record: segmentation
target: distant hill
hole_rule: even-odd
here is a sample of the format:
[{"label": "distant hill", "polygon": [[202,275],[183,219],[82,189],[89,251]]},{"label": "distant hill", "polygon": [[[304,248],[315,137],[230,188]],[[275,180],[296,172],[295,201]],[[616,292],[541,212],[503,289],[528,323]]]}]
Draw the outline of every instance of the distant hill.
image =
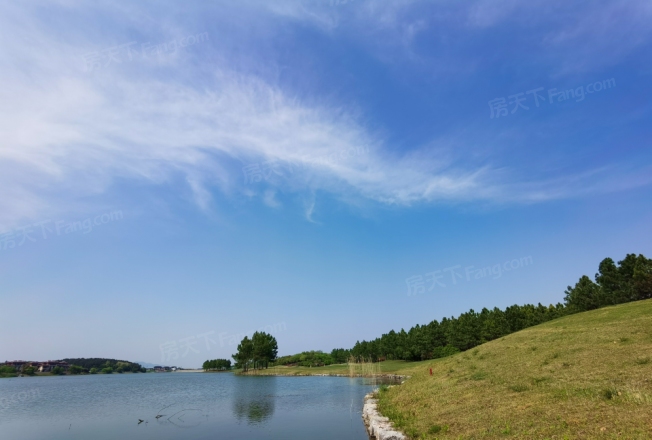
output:
[{"label": "distant hill", "polygon": [[67,358],[62,360],[72,365],[77,365],[87,369],[96,368],[99,370],[108,366],[115,369],[119,366],[123,366],[124,369],[128,371],[136,371],[141,369],[143,366],[135,362],[104,358]]},{"label": "distant hill", "polygon": [[137,361],[138,364],[145,368],[153,368],[156,366],[166,366],[166,365],[150,363],[146,362]]},{"label": "distant hill", "polygon": [[462,353],[425,363],[402,373],[413,376],[400,386],[381,391],[379,409],[411,438],[443,439],[472,438],[478,439],[506,437],[529,438],[652,438],[650,415],[652,411],[652,300],[644,300],[590,311],[564,317],[499,338]]}]

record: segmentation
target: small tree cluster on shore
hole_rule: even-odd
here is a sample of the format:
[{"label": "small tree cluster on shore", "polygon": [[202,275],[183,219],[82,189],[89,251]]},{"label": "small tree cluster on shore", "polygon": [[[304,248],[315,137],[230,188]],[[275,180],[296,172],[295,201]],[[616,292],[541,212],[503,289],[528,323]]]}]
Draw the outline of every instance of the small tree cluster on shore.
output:
[{"label": "small tree cluster on shore", "polygon": [[210,370],[231,370],[231,360],[223,359],[216,359],[214,360],[206,360],[203,364],[202,368],[207,371]]},{"label": "small tree cluster on shore", "polygon": [[255,332],[250,340],[246,335],[237,348],[237,353],[231,356],[235,359],[237,368],[241,368],[245,372],[250,369],[267,368],[270,362],[274,362],[277,359],[278,347],[276,339],[271,335],[264,332]]},{"label": "small tree cluster on shore", "polygon": [[331,355],[320,351],[307,351],[298,354],[280,357],[275,361],[275,365],[299,366],[308,367],[314,367],[330,365],[336,363]]},{"label": "small tree cluster on shore", "polygon": [[16,369],[12,366],[8,365],[0,365],[0,377],[16,377],[17,373]]}]

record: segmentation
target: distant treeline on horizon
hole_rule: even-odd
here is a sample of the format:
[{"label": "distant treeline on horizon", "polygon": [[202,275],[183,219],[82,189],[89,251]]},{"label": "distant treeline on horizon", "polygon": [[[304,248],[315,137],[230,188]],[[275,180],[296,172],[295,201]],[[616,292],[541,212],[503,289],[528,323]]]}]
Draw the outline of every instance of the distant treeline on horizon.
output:
[{"label": "distant treeline on horizon", "polygon": [[426,325],[417,325],[409,330],[391,331],[371,341],[358,341],[352,349],[333,349],[329,355],[318,350],[277,358],[275,365],[317,366],[349,362],[395,360],[416,361],[439,358],[470,349],[484,343],[501,337],[563,316],[611,305],[652,298],[652,260],[642,255],[629,254],[617,264],[610,258],[603,259],[593,282],[588,276],[582,276],[574,287],[569,286],[565,292],[564,304],[544,306],[540,304],[513,305],[503,310],[496,307],[491,310],[484,308],[478,313],[472,309],[458,317],[444,318],[439,323],[436,319]]},{"label": "distant treeline on horizon", "polygon": [[102,370],[106,368],[110,368],[114,370],[120,369],[120,371],[125,371],[140,372],[146,370],[138,363],[122,360],[102,358],[66,358],[61,360],[71,365],[75,365],[89,371],[94,368],[98,370]]}]

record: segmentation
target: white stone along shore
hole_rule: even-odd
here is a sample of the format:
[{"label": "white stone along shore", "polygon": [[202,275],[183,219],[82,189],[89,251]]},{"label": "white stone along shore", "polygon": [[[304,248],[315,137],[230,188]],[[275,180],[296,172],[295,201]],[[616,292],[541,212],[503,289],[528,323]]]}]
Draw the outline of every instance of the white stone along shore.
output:
[{"label": "white stone along shore", "polygon": [[405,435],[395,429],[387,417],[382,416],[378,411],[377,406],[377,399],[375,399],[375,393],[366,394],[362,414],[369,436],[378,440],[406,440]]}]

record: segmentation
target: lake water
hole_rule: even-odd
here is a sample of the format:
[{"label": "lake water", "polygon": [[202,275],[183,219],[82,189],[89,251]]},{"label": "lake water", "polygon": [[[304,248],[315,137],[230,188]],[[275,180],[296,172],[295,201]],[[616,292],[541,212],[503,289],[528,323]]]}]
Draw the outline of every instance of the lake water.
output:
[{"label": "lake water", "polygon": [[[261,439],[368,440],[361,417],[364,395],[373,388],[372,384],[359,378],[319,377],[242,377],[227,373],[149,373],[0,379],[0,440],[113,439],[237,439],[256,440]],[[138,425],[138,418],[146,421]]]}]

